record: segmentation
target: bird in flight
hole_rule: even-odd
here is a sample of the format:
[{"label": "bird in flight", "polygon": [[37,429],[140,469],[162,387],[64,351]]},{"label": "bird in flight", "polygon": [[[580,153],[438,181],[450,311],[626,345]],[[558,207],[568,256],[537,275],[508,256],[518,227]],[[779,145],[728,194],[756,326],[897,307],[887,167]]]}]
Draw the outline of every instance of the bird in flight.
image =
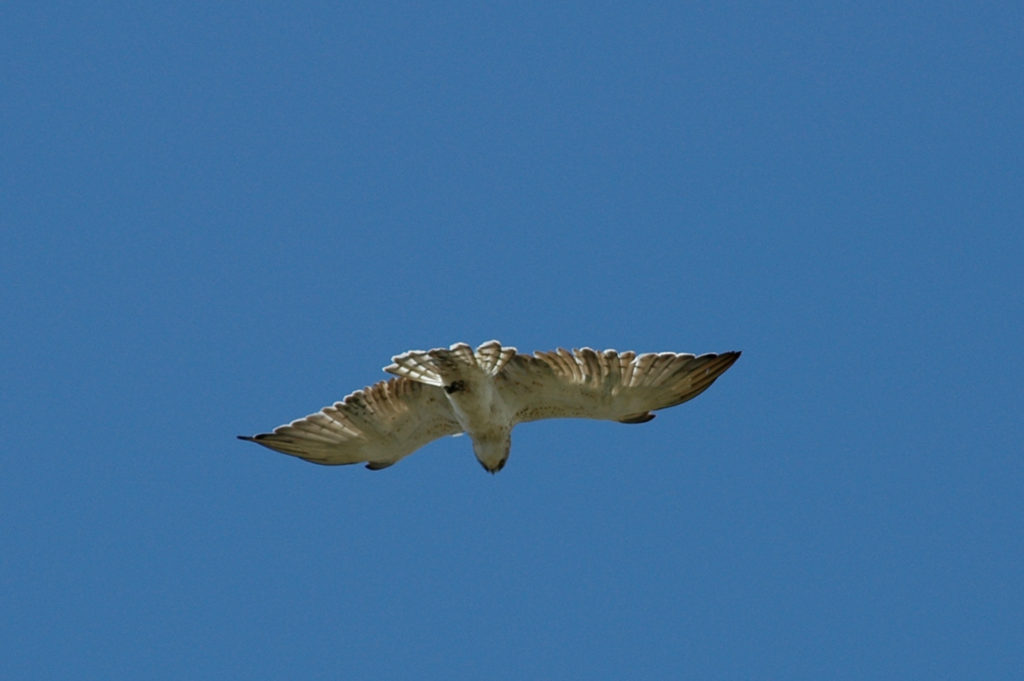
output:
[{"label": "bird in flight", "polygon": [[351,393],[340,402],[266,433],[238,437],[314,463],[332,465],[363,463],[372,471],[386,468],[435,439],[448,435],[469,434],[477,460],[492,474],[502,469],[509,457],[511,428],[520,423],[551,418],[592,418],[631,424],[645,423],[656,417],[652,412],[686,402],[704,391],[741,356],[739,351],[696,355],[670,352],[640,354],[587,348],[523,354],[492,339],[474,350],[464,342],[426,351],[411,351],[395,356],[385,370],[397,377]]}]

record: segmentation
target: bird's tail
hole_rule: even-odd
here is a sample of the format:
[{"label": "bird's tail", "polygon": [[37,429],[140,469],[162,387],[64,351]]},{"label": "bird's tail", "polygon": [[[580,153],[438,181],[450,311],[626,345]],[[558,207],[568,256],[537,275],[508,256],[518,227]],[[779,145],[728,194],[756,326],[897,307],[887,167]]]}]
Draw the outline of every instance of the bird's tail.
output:
[{"label": "bird's tail", "polygon": [[466,370],[478,370],[490,375],[496,375],[516,353],[516,347],[504,347],[497,341],[490,341],[479,346],[475,353],[469,345],[464,343],[452,344],[449,349],[437,348],[427,351],[410,351],[394,357],[392,364],[384,368],[385,371],[430,385],[442,387],[461,377]]}]

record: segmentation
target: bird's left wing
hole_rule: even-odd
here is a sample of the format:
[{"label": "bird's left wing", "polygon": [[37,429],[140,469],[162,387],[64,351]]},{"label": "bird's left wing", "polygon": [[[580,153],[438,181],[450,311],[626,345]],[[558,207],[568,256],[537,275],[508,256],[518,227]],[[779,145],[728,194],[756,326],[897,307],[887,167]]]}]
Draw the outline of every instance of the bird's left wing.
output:
[{"label": "bird's left wing", "polygon": [[437,438],[458,433],[462,430],[442,389],[404,378],[396,378],[353,392],[341,401],[318,412],[276,428],[271,433],[238,437],[317,464],[334,465],[366,462],[368,468],[377,469],[387,467]]}]

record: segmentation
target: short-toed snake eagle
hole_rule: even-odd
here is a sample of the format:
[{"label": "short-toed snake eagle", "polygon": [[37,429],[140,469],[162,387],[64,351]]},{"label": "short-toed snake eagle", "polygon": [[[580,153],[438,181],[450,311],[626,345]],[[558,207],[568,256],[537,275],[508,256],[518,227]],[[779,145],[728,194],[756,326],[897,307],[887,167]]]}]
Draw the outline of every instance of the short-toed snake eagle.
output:
[{"label": "short-toed snake eagle", "polygon": [[574,417],[610,420],[633,424],[651,421],[654,411],[677,405],[698,396],[738,359],[740,352],[698,355],[668,352],[639,354],[587,348],[523,354],[494,340],[480,345],[475,352],[465,342],[426,351],[410,351],[397,356],[385,370],[398,376],[355,392],[316,413],[278,427],[269,433],[239,437],[315,463],[331,465],[361,463],[374,470],[386,468],[433,440],[446,435],[469,434],[478,461],[492,474],[503,468],[509,455],[511,429],[518,423],[542,419]]}]

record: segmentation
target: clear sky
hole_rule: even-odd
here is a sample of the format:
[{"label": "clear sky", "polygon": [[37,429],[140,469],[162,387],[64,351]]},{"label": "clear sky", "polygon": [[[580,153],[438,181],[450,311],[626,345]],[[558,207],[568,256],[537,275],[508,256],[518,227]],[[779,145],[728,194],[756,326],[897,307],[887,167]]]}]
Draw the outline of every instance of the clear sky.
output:
[{"label": "clear sky", "polygon": [[[1011,679],[1024,675],[1024,461],[1022,451],[1024,10],[1019,2],[753,3],[376,2],[349,3],[6,3],[0,13],[0,286],[0,455],[0,677],[7,679]],[[561,346],[699,352],[743,349],[743,356],[706,394],[643,425],[554,420],[517,428],[508,466],[493,478],[478,466],[467,438],[442,439],[386,471],[315,466],[234,439],[301,417],[375,380],[397,352],[495,338],[529,352]]]}]

